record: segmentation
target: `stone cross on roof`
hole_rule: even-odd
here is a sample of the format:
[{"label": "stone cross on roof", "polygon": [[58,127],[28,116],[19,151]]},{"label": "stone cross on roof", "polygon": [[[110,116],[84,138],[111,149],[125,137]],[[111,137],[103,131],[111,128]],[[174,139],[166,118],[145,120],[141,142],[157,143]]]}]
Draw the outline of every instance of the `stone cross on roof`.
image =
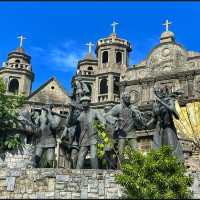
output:
[{"label": "stone cross on roof", "polygon": [[23,45],[23,40],[27,39],[21,35],[16,38],[20,39],[20,47],[24,46]]},{"label": "stone cross on roof", "polygon": [[169,22],[167,19],[163,25],[165,26],[167,32],[169,29],[169,25],[173,24],[171,23],[173,22]]},{"label": "stone cross on roof", "polygon": [[95,45],[91,43],[93,42],[90,42],[86,44],[88,47],[89,54],[91,53],[91,49],[93,45],[94,46]]},{"label": "stone cross on roof", "polygon": [[114,34],[116,30],[115,29],[116,25],[120,24],[114,21],[113,22],[111,25],[113,28],[113,32]]}]

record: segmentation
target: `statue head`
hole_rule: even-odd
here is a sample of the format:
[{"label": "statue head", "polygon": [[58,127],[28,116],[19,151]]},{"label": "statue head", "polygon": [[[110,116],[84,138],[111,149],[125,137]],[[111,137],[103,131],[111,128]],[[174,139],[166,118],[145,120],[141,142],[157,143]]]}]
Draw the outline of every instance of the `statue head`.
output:
[{"label": "statue head", "polygon": [[124,104],[125,103],[128,107],[130,104],[130,98],[131,98],[129,93],[125,92],[122,94],[122,99]]},{"label": "statue head", "polygon": [[81,105],[82,103],[83,109],[88,109],[89,107],[90,101],[91,101],[90,97],[86,96],[82,96],[84,97],[81,97],[80,101]]},{"label": "statue head", "polygon": [[169,87],[166,85],[160,88],[160,92],[161,98],[164,98],[169,96]]},{"label": "statue head", "polygon": [[165,85],[160,87],[154,88],[154,92],[156,95],[156,97],[157,95],[160,99],[165,98],[169,96],[170,89],[169,86]]}]

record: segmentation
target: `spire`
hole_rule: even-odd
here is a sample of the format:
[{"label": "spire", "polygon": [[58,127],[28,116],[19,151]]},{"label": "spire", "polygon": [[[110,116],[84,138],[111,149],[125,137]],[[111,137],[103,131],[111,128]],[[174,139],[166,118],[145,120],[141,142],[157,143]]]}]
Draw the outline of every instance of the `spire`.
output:
[{"label": "spire", "polygon": [[169,25],[173,24],[171,23],[173,22],[169,22],[168,19],[167,19],[163,25],[165,26],[165,30],[161,35],[160,39],[160,43],[173,42],[175,41],[175,37],[173,32],[169,31]]}]

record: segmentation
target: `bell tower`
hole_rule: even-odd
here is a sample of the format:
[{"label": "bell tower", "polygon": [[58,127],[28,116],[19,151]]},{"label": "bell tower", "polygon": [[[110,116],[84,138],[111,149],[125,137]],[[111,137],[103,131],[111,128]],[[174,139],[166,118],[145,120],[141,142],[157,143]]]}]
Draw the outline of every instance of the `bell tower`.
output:
[{"label": "bell tower", "polygon": [[96,80],[96,103],[114,103],[119,101],[119,88],[120,76],[123,72],[127,70],[128,66],[129,51],[130,52],[132,51],[130,43],[126,40],[119,37],[116,33],[116,26],[119,24],[116,22],[111,23],[112,29],[112,33],[106,38],[99,39],[96,45],[96,51],[95,51],[98,62],[97,72],[98,76]]},{"label": "bell tower", "polygon": [[6,94],[22,95],[26,97],[30,95],[32,87],[32,83],[34,79],[34,73],[32,72],[32,68],[30,60],[31,60],[31,57],[25,53],[25,51],[23,47],[23,39],[27,39],[22,36],[17,37],[20,39],[20,44],[18,48],[8,54],[8,57],[6,62],[4,62],[2,67],[0,70],[0,77],[4,80],[6,87]]}]

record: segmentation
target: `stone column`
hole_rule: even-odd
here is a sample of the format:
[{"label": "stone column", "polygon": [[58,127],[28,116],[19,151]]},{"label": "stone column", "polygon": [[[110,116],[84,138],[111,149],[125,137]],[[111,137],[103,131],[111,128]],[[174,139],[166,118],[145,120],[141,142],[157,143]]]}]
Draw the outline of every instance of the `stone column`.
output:
[{"label": "stone column", "polygon": [[188,95],[188,89],[187,84],[186,77],[183,76],[179,78],[180,82],[180,85],[184,92],[184,96],[187,97]]},{"label": "stone column", "polygon": [[148,97],[147,90],[148,86],[146,82],[142,83],[142,102],[146,102]]},{"label": "stone column", "polygon": [[193,97],[193,91],[194,85],[193,81],[194,83],[194,79],[193,75],[189,75],[188,77],[187,75],[187,80],[188,92],[188,96],[189,98]]},{"label": "stone column", "polygon": [[152,80],[149,84],[150,90],[150,95],[149,93],[150,97],[149,95],[149,100],[154,100],[154,82]]},{"label": "stone column", "polygon": [[94,84],[93,97],[94,102],[97,103],[98,102],[99,88],[99,77],[98,78],[97,76]]},{"label": "stone column", "polygon": [[113,76],[111,73],[108,77],[108,101],[113,101],[114,99],[114,97],[113,92],[114,94],[113,87]]}]

